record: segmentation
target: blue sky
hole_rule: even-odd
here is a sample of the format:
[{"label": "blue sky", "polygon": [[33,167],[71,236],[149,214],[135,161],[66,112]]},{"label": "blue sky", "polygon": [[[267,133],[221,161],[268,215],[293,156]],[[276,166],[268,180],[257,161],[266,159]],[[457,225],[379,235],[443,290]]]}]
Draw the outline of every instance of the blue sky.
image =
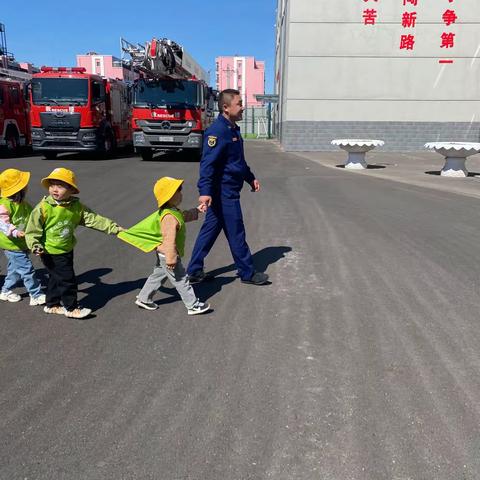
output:
[{"label": "blue sky", "polygon": [[14,53],[18,61],[30,61],[36,65],[75,66],[75,55],[93,51],[120,56],[119,39],[121,35],[132,43],[143,42],[155,36],[170,38],[180,44],[205,68],[211,71],[210,80],[214,81],[215,56],[224,55],[248,55],[266,61],[266,92],[272,92],[274,63],[275,21],[276,0],[184,0],[111,1],[105,0],[49,0],[45,2],[17,2],[15,8],[4,8],[0,14],[0,23],[5,23],[8,50]]}]

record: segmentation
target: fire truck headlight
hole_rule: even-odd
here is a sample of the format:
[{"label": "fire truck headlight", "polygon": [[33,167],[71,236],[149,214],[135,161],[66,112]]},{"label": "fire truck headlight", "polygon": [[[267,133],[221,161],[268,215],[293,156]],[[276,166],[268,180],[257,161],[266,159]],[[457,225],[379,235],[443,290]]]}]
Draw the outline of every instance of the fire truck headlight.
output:
[{"label": "fire truck headlight", "polygon": [[201,136],[199,135],[191,135],[190,137],[189,135],[187,142],[190,144],[196,145],[200,145],[201,143]]},{"label": "fire truck headlight", "polygon": [[193,121],[189,121],[187,124],[187,126],[191,128],[194,127],[194,123]]},{"label": "fire truck headlight", "polygon": [[41,138],[42,134],[41,135],[41,131],[37,130],[32,130],[31,134],[32,136],[32,138]]},{"label": "fire truck headlight", "polygon": [[85,134],[84,132],[83,139],[95,139],[96,137],[96,133],[94,132],[86,132]]},{"label": "fire truck headlight", "polygon": [[137,143],[145,143],[145,138],[143,132],[134,132],[134,142]]}]

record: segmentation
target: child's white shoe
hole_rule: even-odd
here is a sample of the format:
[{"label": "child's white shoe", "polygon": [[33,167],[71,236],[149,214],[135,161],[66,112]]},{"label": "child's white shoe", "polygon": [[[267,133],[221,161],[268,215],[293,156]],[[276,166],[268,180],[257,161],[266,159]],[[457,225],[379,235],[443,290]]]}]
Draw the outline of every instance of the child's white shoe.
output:
[{"label": "child's white shoe", "polygon": [[1,292],[0,295],[0,300],[3,301],[14,302],[18,302],[21,300],[21,296],[11,291],[6,291],[8,292]]},{"label": "child's white shoe", "polygon": [[55,306],[50,307],[46,306],[44,307],[43,311],[48,314],[58,314],[63,315],[65,314],[65,310],[63,306],[57,305]]},{"label": "child's white shoe", "polygon": [[90,315],[92,311],[91,309],[87,308],[77,308],[71,311],[65,310],[65,313],[64,313],[66,317],[78,319],[82,319]]},{"label": "child's white shoe", "polygon": [[36,297],[34,297],[30,296],[30,301],[29,305],[31,306],[35,306],[44,305],[46,302],[46,296],[45,294],[41,294]]},{"label": "child's white shoe", "polygon": [[135,304],[140,307],[147,310],[156,310],[158,307],[158,305],[152,301],[153,302],[144,302],[138,299],[138,296],[135,302],[135,303]]},{"label": "child's white shoe", "polygon": [[187,310],[188,315],[196,315],[201,314],[210,310],[211,309],[210,304],[205,303],[198,301],[197,301],[195,305]]}]

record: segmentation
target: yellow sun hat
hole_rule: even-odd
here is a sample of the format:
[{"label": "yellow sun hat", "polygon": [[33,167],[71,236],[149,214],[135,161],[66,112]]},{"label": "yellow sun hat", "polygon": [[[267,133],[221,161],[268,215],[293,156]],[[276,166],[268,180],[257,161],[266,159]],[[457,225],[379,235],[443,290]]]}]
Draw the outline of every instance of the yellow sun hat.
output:
[{"label": "yellow sun hat", "polygon": [[80,193],[80,192],[76,184],[76,179],[75,174],[71,170],[61,167],[54,169],[49,175],[41,180],[41,184],[48,189],[49,185],[49,180],[58,180],[66,183],[74,189],[76,194]]},{"label": "yellow sun hat", "polygon": [[177,179],[170,177],[162,177],[155,183],[153,191],[158,203],[158,207],[162,207],[165,203],[169,201],[183,183],[185,181],[182,179]]},{"label": "yellow sun hat", "polygon": [[30,177],[30,172],[25,172],[15,169],[11,168],[3,171],[0,175],[0,179],[1,197],[7,198],[21,191],[28,185]]}]

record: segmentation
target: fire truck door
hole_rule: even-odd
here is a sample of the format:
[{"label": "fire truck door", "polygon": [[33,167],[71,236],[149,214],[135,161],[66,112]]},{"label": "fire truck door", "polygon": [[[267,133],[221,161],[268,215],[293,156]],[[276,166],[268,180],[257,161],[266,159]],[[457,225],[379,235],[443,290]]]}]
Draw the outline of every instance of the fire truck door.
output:
[{"label": "fire truck door", "polygon": [[117,126],[121,125],[122,118],[121,103],[121,93],[118,89],[112,88],[110,93],[111,101],[111,120],[113,125]]},{"label": "fire truck door", "polygon": [[13,117],[16,121],[22,135],[26,130],[26,120],[25,113],[23,109],[22,100],[20,89],[18,85],[9,86],[10,107],[13,114]]},{"label": "fire truck door", "polygon": [[3,134],[3,125],[5,118],[4,110],[5,108],[5,99],[4,88],[1,84],[0,87],[0,136],[4,135]]}]

